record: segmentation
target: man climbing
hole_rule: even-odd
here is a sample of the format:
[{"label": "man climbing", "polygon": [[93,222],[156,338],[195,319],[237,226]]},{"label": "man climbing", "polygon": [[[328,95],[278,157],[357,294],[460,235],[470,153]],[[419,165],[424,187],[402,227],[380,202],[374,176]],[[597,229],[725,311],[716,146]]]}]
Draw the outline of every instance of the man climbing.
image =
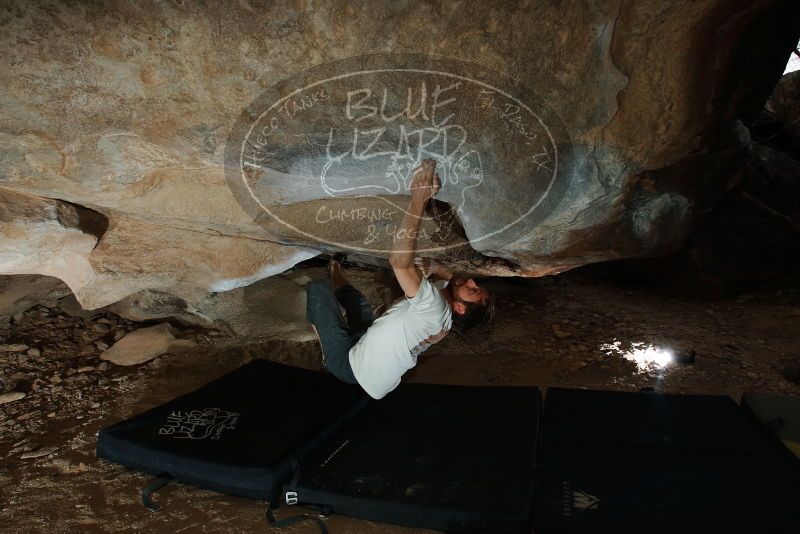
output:
[{"label": "man climbing", "polygon": [[[416,365],[417,356],[430,346],[442,340],[454,325],[462,330],[491,321],[494,313],[494,297],[471,278],[457,276],[433,261],[414,257],[416,241],[427,203],[439,190],[441,184],[434,160],[425,160],[415,169],[410,186],[411,199],[395,237],[389,261],[405,296],[397,301],[380,317],[375,318],[366,298],[348,282],[338,261],[331,261],[330,280],[317,280],[307,285],[307,318],[320,339],[325,367],[341,381],[360,385],[372,398],[379,399],[397,387],[404,373]],[[434,287],[428,276],[442,281],[446,286],[441,289]],[[346,321],[340,311],[340,305],[345,309]]]}]

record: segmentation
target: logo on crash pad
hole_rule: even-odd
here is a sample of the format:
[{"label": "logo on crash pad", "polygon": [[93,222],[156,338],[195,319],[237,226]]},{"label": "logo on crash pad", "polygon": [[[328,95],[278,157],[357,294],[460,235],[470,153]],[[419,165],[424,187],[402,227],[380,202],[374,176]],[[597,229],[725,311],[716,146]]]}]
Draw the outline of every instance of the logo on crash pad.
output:
[{"label": "logo on crash pad", "polygon": [[417,252],[463,246],[465,236],[473,245],[500,235],[545,219],[566,191],[560,162],[572,145],[554,110],[527,88],[475,64],[414,54],[376,54],[320,65],[272,86],[246,109],[230,134],[225,153],[226,179],[238,202],[268,233],[287,242],[344,249],[365,253],[389,252],[405,212],[413,170],[424,158],[436,159],[442,187],[422,221]]},{"label": "logo on crash pad", "polygon": [[600,502],[599,498],[583,490],[576,488],[571,482],[565,481],[562,484],[562,515],[566,516],[570,516],[590,510],[599,508]]},{"label": "logo on crash pad", "polygon": [[169,414],[165,423],[158,431],[158,435],[166,435],[178,439],[191,439],[195,440],[210,439],[218,440],[224,430],[234,430],[240,414],[216,408],[208,408],[202,410],[180,411],[174,411]]}]

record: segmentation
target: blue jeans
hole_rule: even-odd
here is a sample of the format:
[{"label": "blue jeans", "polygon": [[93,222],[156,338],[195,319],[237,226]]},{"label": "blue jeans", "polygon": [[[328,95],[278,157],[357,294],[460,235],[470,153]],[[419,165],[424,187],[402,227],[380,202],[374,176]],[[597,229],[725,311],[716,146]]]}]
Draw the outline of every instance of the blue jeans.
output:
[{"label": "blue jeans", "polygon": [[[307,321],[315,326],[321,343],[325,366],[331,374],[346,383],[357,384],[349,359],[349,351],[366,331],[375,319],[371,308],[365,297],[352,286],[348,284],[341,287],[334,293],[331,283],[327,280],[316,280],[306,285],[307,301]],[[341,315],[340,304],[345,310],[346,319]]]}]

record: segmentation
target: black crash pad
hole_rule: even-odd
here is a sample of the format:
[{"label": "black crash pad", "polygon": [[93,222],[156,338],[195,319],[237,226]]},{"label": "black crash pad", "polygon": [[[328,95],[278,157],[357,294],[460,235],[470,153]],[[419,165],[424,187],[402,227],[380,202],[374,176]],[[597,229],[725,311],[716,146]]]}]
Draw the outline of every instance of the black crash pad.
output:
[{"label": "black crash pad", "polygon": [[800,458],[800,397],[764,392],[747,392],[742,395],[741,404],[744,409],[779,439],[796,457]]},{"label": "black crash pad", "polygon": [[264,360],[255,360],[191,393],[102,430],[98,436],[97,456],[151,474],[168,474],[181,482],[238,496],[276,501],[282,484],[292,477],[292,460],[299,460],[363,407],[368,399],[359,387],[345,384],[328,374],[291,367]]},{"label": "black crash pad", "polygon": [[540,393],[537,387],[470,387],[404,383],[382,400],[371,403],[321,447],[300,464],[298,476],[285,488],[290,501],[324,508],[334,513],[364,519],[445,531],[530,532],[532,519],[534,469],[540,409]]},{"label": "black crash pad", "polygon": [[541,533],[742,532],[795,532],[800,522],[800,473],[794,460],[728,397],[615,392],[552,388],[547,391],[542,424],[540,459],[541,469],[537,477],[535,529]]}]

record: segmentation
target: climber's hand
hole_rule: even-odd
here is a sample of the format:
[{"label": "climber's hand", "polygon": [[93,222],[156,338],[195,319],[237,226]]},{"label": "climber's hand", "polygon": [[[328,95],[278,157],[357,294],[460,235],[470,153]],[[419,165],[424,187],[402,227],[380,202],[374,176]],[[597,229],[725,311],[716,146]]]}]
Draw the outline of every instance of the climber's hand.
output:
[{"label": "climber's hand", "polygon": [[437,279],[449,280],[452,276],[452,272],[441,264],[429,258],[415,257],[414,259],[414,263],[423,273],[426,278],[431,276]]},{"label": "climber's hand", "polygon": [[414,173],[410,184],[409,189],[413,202],[423,206],[438,192],[441,186],[441,182],[438,173],[435,173],[436,161],[432,159],[426,159],[412,172]]}]

